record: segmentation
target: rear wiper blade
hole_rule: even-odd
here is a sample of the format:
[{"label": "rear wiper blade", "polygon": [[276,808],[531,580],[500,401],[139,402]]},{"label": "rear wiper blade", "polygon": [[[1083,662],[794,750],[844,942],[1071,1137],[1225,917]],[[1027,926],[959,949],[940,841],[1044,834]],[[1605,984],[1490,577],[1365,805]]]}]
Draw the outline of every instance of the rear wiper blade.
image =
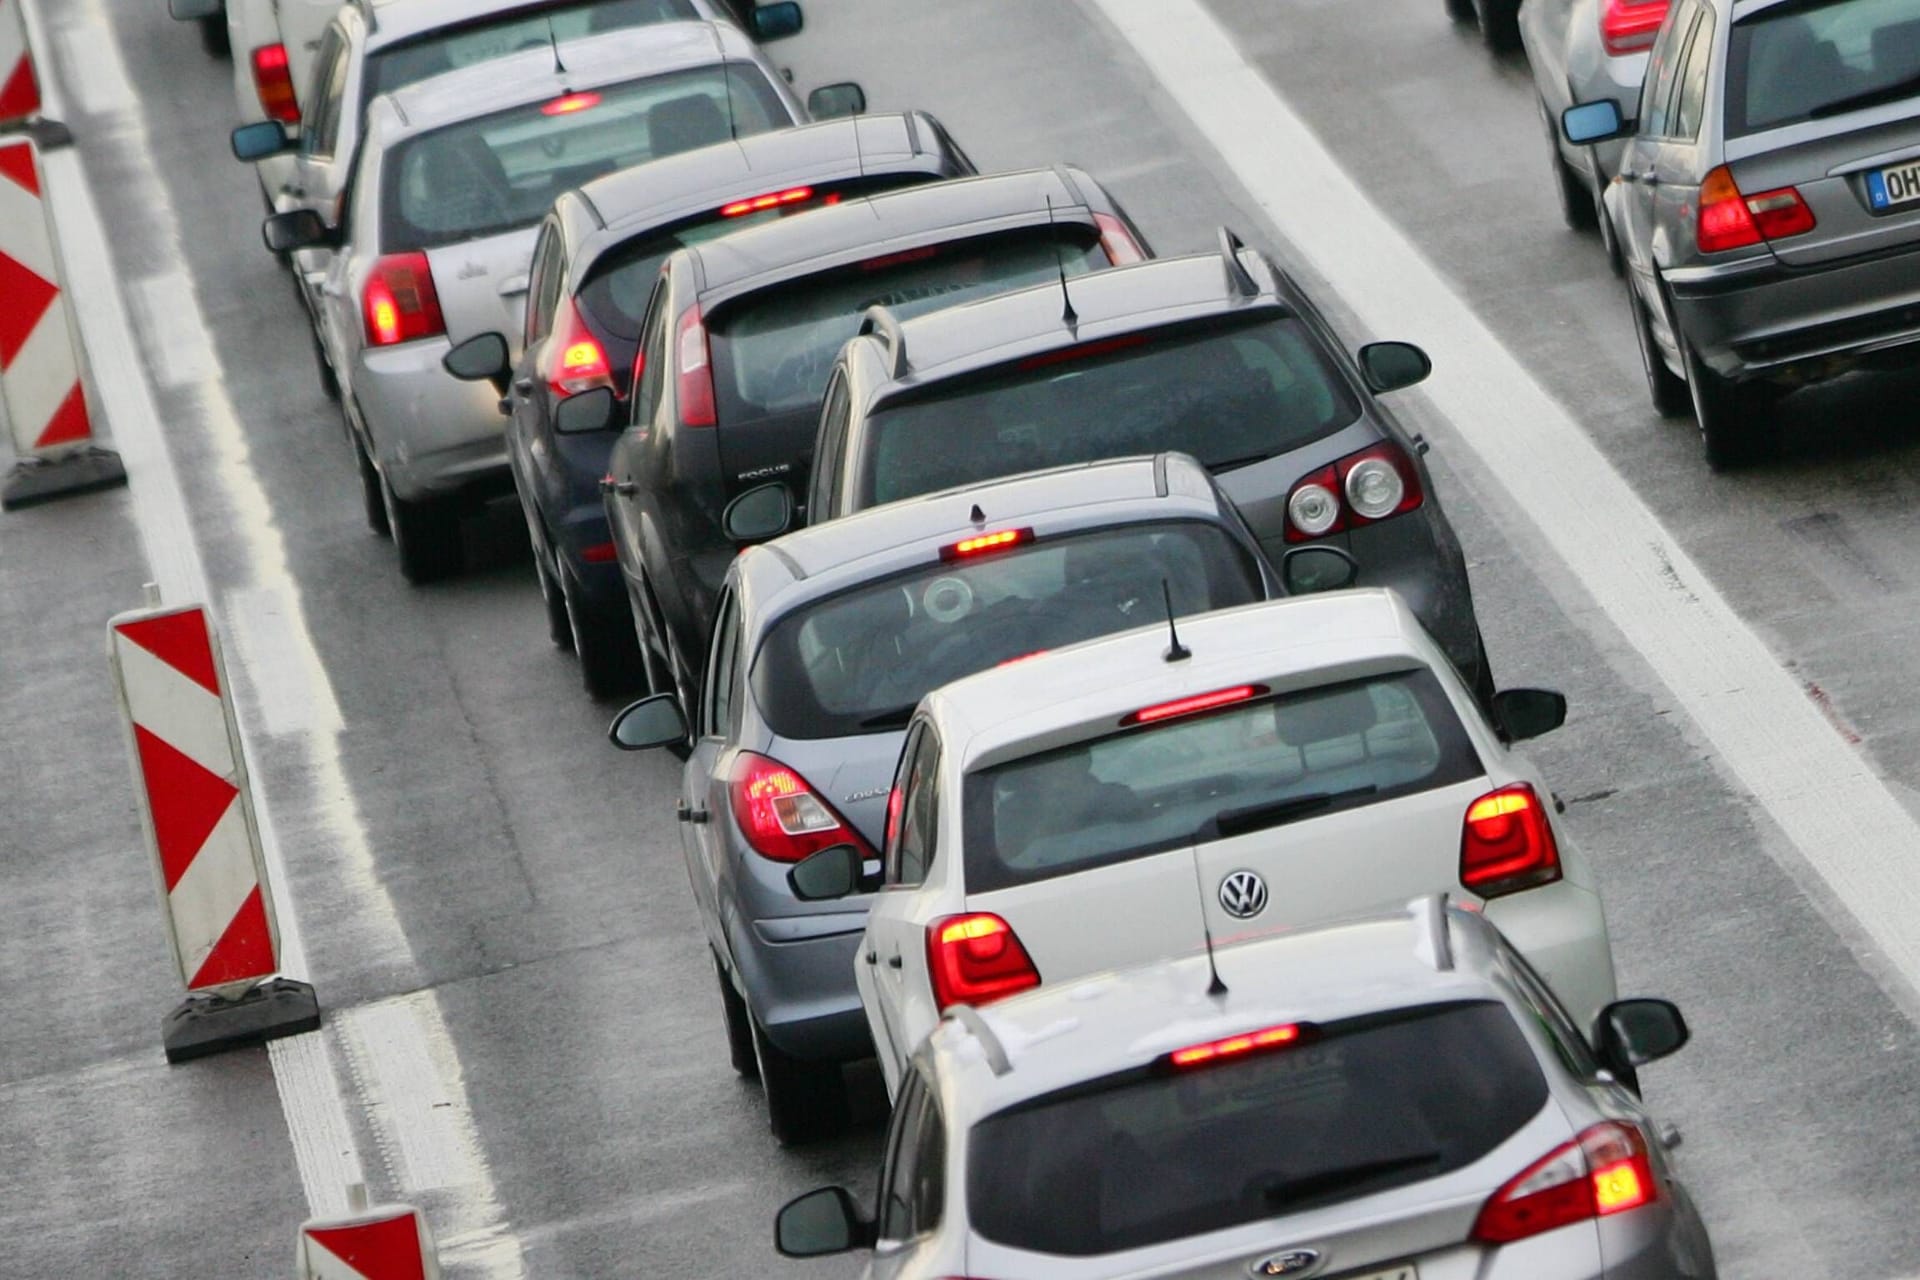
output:
[{"label": "rear wiper blade", "polygon": [[1223,811],[1215,815],[1209,824],[1222,839],[1281,824],[1296,818],[1325,809],[1345,800],[1371,794],[1379,790],[1376,784],[1367,784],[1342,791],[1314,793]]},{"label": "rear wiper blade", "polygon": [[1807,112],[1808,119],[1820,119],[1900,99],[1920,93],[1920,74],[1904,80],[1816,106]]},{"label": "rear wiper blade", "polygon": [[1222,472],[1262,462],[1276,456],[1273,451],[1252,454],[1208,464],[1208,470],[1212,472]]},{"label": "rear wiper blade", "polygon": [[1271,1204],[1289,1204],[1322,1196],[1363,1184],[1392,1174],[1430,1166],[1439,1163],[1443,1157],[1439,1151],[1428,1151],[1372,1161],[1294,1178],[1277,1180],[1262,1188],[1263,1197]]},{"label": "rear wiper blade", "polygon": [[909,723],[918,705],[918,701],[876,713],[859,721],[857,727],[861,729],[881,730],[903,728]]}]

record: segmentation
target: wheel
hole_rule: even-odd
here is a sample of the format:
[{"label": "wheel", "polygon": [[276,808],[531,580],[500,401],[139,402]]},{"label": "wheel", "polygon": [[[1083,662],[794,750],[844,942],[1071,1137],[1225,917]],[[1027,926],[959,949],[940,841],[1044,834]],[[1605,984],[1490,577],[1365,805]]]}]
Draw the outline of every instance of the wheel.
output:
[{"label": "wheel", "polygon": [[317,332],[310,328],[309,334],[323,394],[330,400],[338,402],[341,394],[340,385]]},{"label": "wheel", "polygon": [[746,1079],[758,1079],[758,1065],[755,1055],[752,1021],[744,1001],[737,992],[715,953],[709,951],[719,989],[731,1065],[738,1075]]},{"label": "wheel", "polygon": [[1604,196],[1605,183],[1592,194],[1594,206],[1594,224],[1598,231],[1604,253],[1610,270],[1616,277],[1624,278],[1626,274],[1626,264],[1621,244],[1610,214],[1605,207]]},{"label": "wheel", "polygon": [[1629,280],[1627,290],[1635,333],[1652,404],[1662,416],[1675,417],[1688,411],[1691,404],[1687,383],[1670,370],[1653,334],[1645,303]]},{"label": "wheel", "polygon": [[380,488],[388,522],[403,576],[414,585],[423,585],[443,579],[457,573],[462,563],[458,513],[446,499],[402,500],[394,493],[390,483],[382,475]]},{"label": "wheel", "polygon": [[1476,627],[1476,643],[1478,659],[1470,678],[1470,683],[1475,699],[1485,713],[1491,716],[1493,698],[1498,689],[1491,671],[1491,664],[1483,638]]},{"label": "wheel", "polygon": [[770,1129],[782,1146],[797,1146],[831,1137],[845,1130],[852,1119],[839,1063],[813,1063],[789,1056],[768,1040],[761,1025],[749,1015],[752,1048],[766,1100]]},{"label": "wheel", "polygon": [[642,666],[647,683],[648,695],[675,691],[665,659],[661,657],[650,636],[650,625],[640,604],[633,600],[630,588],[629,596],[630,613],[633,619]]},{"label": "wheel", "polygon": [[1559,146],[1559,136],[1543,98],[1536,97],[1536,108],[1546,135],[1554,188],[1563,221],[1568,228],[1577,231],[1589,230],[1594,227],[1597,203],[1581,177],[1567,162]]},{"label": "wheel", "polygon": [[643,677],[635,634],[623,617],[606,618],[589,611],[583,598],[581,585],[556,552],[555,574],[558,579],[573,648],[579,659],[583,686],[594,700],[607,700],[632,690]]},{"label": "wheel", "polygon": [[231,51],[229,34],[225,12],[199,19],[201,42],[206,53],[216,58],[227,58]]},{"label": "wheel", "polygon": [[390,528],[384,498],[381,478],[350,424],[348,434],[354,453],[362,489],[365,516],[371,530],[380,537],[390,537]]},{"label": "wheel", "polygon": [[561,588],[556,578],[543,541],[535,536],[532,548],[533,558],[546,616],[549,638],[555,646],[563,650],[573,650],[574,638]]},{"label": "wheel", "polygon": [[1690,396],[1707,463],[1715,472],[1725,472],[1759,461],[1773,452],[1775,431],[1763,396],[1755,390],[1716,375],[1701,362],[1691,345],[1681,340]]},{"label": "wheel", "polygon": [[1470,22],[1476,20],[1476,13],[1473,0],[1445,0],[1446,12],[1451,19],[1457,22]]},{"label": "wheel", "polygon": [[1483,42],[1489,50],[1502,53],[1520,49],[1521,43],[1518,15],[1520,0],[1477,0],[1480,30]]}]

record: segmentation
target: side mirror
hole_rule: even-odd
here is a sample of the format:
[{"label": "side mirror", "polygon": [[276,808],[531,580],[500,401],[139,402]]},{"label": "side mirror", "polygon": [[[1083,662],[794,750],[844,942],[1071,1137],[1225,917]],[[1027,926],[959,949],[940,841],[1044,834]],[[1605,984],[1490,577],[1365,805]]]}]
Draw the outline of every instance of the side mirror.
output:
[{"label": "side mirror", "polygon": [[169,0],[168,9],[172,18],[181,21],[194,21],[223,16],[223,0]]},{"label": "side mirror", "polygon": [[855,895],[861,887],[862,857],[853,845],[843,843],[819,850],[796,863],[788,872],[789,884],[798,900],[806,902],[835,900]]},{"label": "side mirror", "polygon": [[469,338],[451,349],[442,359],[443,366],[450,375],[462,381],[489,381],[504,396],[511,373],[508,344],[504,336],[496,332],[487,332]]},{"label": "side mirror", "polygon": [[776,1248],[783,1255],[796,1258],[818,1257],[872,1246],[876,1238],[874,1225],[862,1218],[850,1194],[844,1188],[834,1186],[821,1188],[798,1197],[783,1207],[776,1216]]},{"label": "side mirror", "polygon": [[1629,122],[1625,121],[1618,103],[1610,98],[1593,102],[1577,104],[1565,110],[1561,117],[1561,129],[1568,141],[1576,145],[1587,145],[1606,141],[1623,136],[1630,131]]},{"label": "side mirror", "polygon": [[816,120],[821,120],[859,115],[867,110],[867,98],[861,86],[852,82],[840,82],[816,88],[808,95],[807,106],[810,116]]},{"label": "side mirror", "polygon": [[230,146],[235,157],[242,162],[253,162],[286,152],[295,145],[283,123],[268,119],[234,128],[230,136]]},{"label": "side mirror", "polygon": [[792,526],[794,508],[790,491],[784,483],[773,482],[750,489],[733,499],[723,511],[723,530],[730,539],[742,545],[758,543],[777,537]]},{"label": "side mirror", "polygon": [[1421,348],[1410,343],[1391,341],[1368,344],[1360,349],[1358,356],[1365,382],[1375,394],[1383,394],[1414,385],[1425,380],[1432,372],[1432,361]]},{"label": "side mirror", "polygon": [[1606,1066],[1624,1079],[1633,1080],[1635,1068],[1675,1053],[1690,1040],[1690,1030],[1676,1005],[1664,999],[1637,998],[1613,1002],[1601,1011],[1594,1032],[1595,1046]]},{"label": "side mirror", "polygon": [[556,431],[567,434],[599,431],[615,425],[615,412],[619,403],[611,388],[599,387],[572,396],[560,402],[554,412],[553,424]]},{"label": "side mirror", "polygon": [[1352,585],[1358,578],[1358,565],[1351,555],[1339,548],[1330,546],[1309,546],[1290,549],[1283,555],[1281,570],[1284,586],[1290,596],[1343,589]]},{"label": "side mirror", "polygon": [[1539,737],[1562,726],[1566,720],[1567,702],[1564,696],[1556,691],[1526,688],[1497,691],[1491,699],[1490,711],[1493,722],[1504,740],[1511,742]]},{"label": "side mirror", "polygon": [[616,715],[609,728],[609,740],[620,750],[633,751],[672,746],[685,742],[688,732],[684,714],[674,694],[662,692],[631,704]]},{"label": "side mirror", "polygon": [[793,0],[778,0],[778,2],[758,5],[751,13],[749,21],[750,30],[755,39],[763,42],[792,36],[802,30],[804,22],[801,6]]},{"label": "side mirror", "polygon": [[309,209],[299,209],[272,215],[262,224],[262,235],[267,248],[278,254],[316,247],[337,247],[343,242],[339,232],[327,226],[318,213]]}]

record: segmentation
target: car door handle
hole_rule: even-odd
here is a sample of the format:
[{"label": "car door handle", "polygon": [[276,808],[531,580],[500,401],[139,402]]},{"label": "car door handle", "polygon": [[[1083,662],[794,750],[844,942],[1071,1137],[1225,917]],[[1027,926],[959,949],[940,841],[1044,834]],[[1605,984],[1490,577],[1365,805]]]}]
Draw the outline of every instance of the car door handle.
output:
[{"label": "car door handle", "polygon": [[1683,1135],[1678,1126],[1671,1123],[1661,1125],[1658,1136],[1661,1144],[1666,1150],[1673,1150],[1681,1146],[1683,1142]]},{"label": "car door handle", "polygon": [[864,960],[866,964],[873,965],[877,963],[877,953],[873,951],[869,951],[864,954]]},{"label": "car door handle", "polygon": [[535,386],[534,381],[530,378],[520,378],[513,383],[514,390],[523,397],[531,397]]},{"label": "car door handle", "polygon": [[504,297],[527,293],[529,286],[529,275],[524,274],[510,278],[503,282],[498,289],[499,294]]},{"label": "car door handle", "polygon": [[903,959],[898,953],[888,958],[887,962],[888,966],[897,969],[903,968]]},{"label": "car door handle", "polygon": [[638,484],[631,481],[614,481],[603,485],[616,494],[629,497],[638,493]]},{"label": "car door handle", "polygon": [[320,291],[324,296],[337,299],[345,297],[345,291],[330,281],[322,285]]},{"label": "car door handle", "polygon": [[692,808],[683,801],[676,804],[676,816],[679,821],[697,824],[706,824],[709,819],[709,812],[704,808]]}]

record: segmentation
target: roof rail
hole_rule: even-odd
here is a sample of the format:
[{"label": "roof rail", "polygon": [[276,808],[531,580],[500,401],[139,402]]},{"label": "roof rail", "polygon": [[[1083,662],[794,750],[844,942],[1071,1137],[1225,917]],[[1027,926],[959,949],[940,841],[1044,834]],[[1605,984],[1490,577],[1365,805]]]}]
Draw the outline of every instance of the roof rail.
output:
[{"label": "roof rail", "polygon": [[1413,900],[1409,905],[1409,912],[1419,929],[1427,958],[1437,972],[1451,972],[1455,965],[1450,935],[1449,896],[1443,892]]},{"label": "roof rail", "polygon": [[960,1003],[947,1010],[946,1016],[957,1022],[980,1043],[985,1053],[987,1062],[995,1077],[1001,1077],[1010,1073],[1012,1066],[1003,1045],[997,1036],[973,1006]]},{"label": "roof rail", "polygon": [[863,317],[859,332],[863,335],[877,333],[885,339],[888,345],[889,376],[897,380],[910,371],[905,338],[898,319],[883,305],[875,305],[868,308]]},{"label": "roof rail", "polygon": [[378,20],[373,0],[348,0],[360,13],[364,20],[370,34],[378,30]]},{"label": "roof rail", "polygon": [[1238,236],[1230,229],[1223,225],[1218,230],[1220,249],[1224,262],[1229,291],[1237,296],[1250,298],[1259,296],[1260,291],[1258,285],[1239,257],[1239,253],[1245,246]]}]

